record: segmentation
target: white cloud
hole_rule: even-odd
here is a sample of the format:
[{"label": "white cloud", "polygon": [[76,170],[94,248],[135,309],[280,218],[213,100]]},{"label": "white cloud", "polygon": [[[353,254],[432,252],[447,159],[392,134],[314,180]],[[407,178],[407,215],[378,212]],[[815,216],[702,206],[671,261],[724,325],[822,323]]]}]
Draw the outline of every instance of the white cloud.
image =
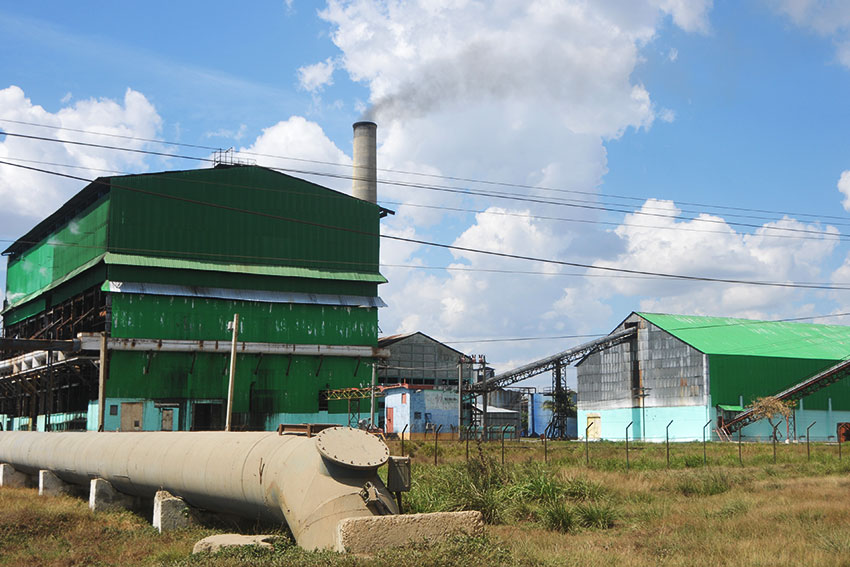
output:
[{"label": "white cloud", "polygon": [[[670,217],[650,217],[633,214],[627,215],[615,232],[625,243],[625,251],[614,260],[595,264],[630,270],[738,280],[783,282],[816,281],[822,277],[821,266],[838,244],[838,230],[830,226],[808,225],[789,218],[768,222],[750,234],[738,232],[720,217],[703,214],[692,220],[678,220],[674,218],[681,212],[673,202],[650,199],[644,204],[640,212],[652,214],[668,214]],[[787,313],[794,303],[803,296],[803,292],[790,288],[727,284],[689,282],[652,278],[617,277],[595,285],[595,297],[603,299],[616,294],[642,298],[639,306],[642,310],[750,317],[766,317],[775,312]],[[804,236],[812,238],[786,238],[789,236]]]},{"label": "white cloud", "polygon": [[[708,32],[709,1],[687,2],[648,0],[623,3],[539,0],[489,3],[416,1],[387,3],[368,0],[331,0],[320,14],[332,27],[332,38],[340,51],[335,67],[370,88],[366,114],[379,122],[379,168],[419,171],[559,189],[548,191],[382,173],[380,178],[443,186],[445,191],[379,184],[379,199],[399,213],[382,221],[384,230],[398,233],[412,229],[418,238],[558,258],[585,259],[616,256],[623,243],[591,224],[532,218],[544,216],[594,221],[600,212],[567,207],[569,199],[593,199],[562,192],[572,190],[593,193],[607,171],[605,142],[632,130],[648,130],[656,119],[673,120],[673,110],[656,109],[648,88],[632,78],[643,48],[653,41],[666,16],[686,31]],[[386,334],[418,328],[441,338],[567,334],[590,320],[562,311],[569,306],[599,306],[599,302],[565,299],[565,289],[580,289],[581,280],[558,274],[540,275],[493,273],[485,269],[550,271],[552,266],[463,254],[453,255],[426,247],[400,247],[383,242],[384,251],[408,264],[451,265],[462,270],[445,272],[398,268],[386,271],[391,283],[380,289],[391,308],[381,312],[381,327]],[[489,358],[497,362],[538,357],[539,343],[505,344]],[[496,193],[516,194],[550,203],[521,203],[496,197]],[[420,206],[487,210],[481,215]],[[486,192],[488,197],[457,194],[458,189]]]},{"label": "white cloud", "polygon": [[775,10],[785,15],[798,26],[811,30],[821,36],[831,39],[836,49],[836,59],[844,66],[850,68],[850,3],[842,0],[768,0]]},{"label": "white cloud", "polygon": [[333,84],[333,73],[335,69],[335,65],[331,57],[324,61],[309,65],[300,67],[298,71],[299,84],[304,89],[314,93],[321,90],[326,86]]},{"label": "white cloud", "polygon": [[842,205],[846,211],[850,212],[850,170],[845,170],[841,175],[837,184],[837,188],[844,196],[844,200],[842,201]]},{"label": "white cloud", "polygon": [[300,116],[294,116],[265,129],[250,146],[240,148],[239,151],[243,156],[255,161],[260,165],[288,170],[298,170],[292,174],[310,180],[322,185],[350,193],[351,181],[327,176],[323,174],[350,176],[351,159],[330,140],[319,125]]},{"label": "white cloud", "polygon": [[664,108],[658,111],[658,118],[663,122],[668,123],[672,123],[675,119],[676,115],[674,111],[670,109]]},{"label": "white cloud", "polygon": [[446,3],[418,2],[385,5],[363,0],[344,3],[332,0],[321,15],[336,27],[332,39],[343,52],[340,65],[356,80],[369,83],[374,113],[383,123],[393,119],[410,118],[476,103],[534,100],[550,113],[550,117],[558,126],[608,137],[618,137],[625,128],[649,126],[653,117],[645,88],[628,80],[637,60],[639,45],[652,39],[657,11],[649,6],[623,8],[626,14],[594,4],[537,1],[486,5],[469,2]]},{"label": "white cloud", "polygon": [[247,132],[247,125],[243,123],[239,126],[238,130],[234,130],[222,128],[205,134],[205,138],[222,138],[231,139],[238,142],[244,138]]},{"label": "white cloud", "polygon": [[[154,138],[160,130],[161,120],[156,110],[143,94],[127,88],[122,102],[104,98],[81,100],[54,113],[32,103],[20,87],[11,86],[0,91],[0,118],[36,123],[54,127],[70,128],[140,138]],[[93,178],[103,174],[102,170],[128,170],[136,172],[148,170],[145,158],[140,154],[6,136],[0,143],[0,156],[8,161],[27,160],[64,164],[92,169],[68,169],[51,165],[42,167],[85,177]],[[53,211],[56,207],[81,188],[81,182],[3,165],[0,169],[0,202],[4,203],[0,217],[0,226],[18,228]],[[104,144],[103,136],[54,129],[17,125],[9,131],[45,137]],[[137,140],[122,140],[121,146],[139,149],[151,144]]]},{"label": "white cloud", "polygon": [[710,28],[708,14],[711,9],[713,4],[712,0],[655,0],[655,4],[663,11],[672,16],[674,23],[686,31],[695,32],[707,33]]},{"label": "white cloud", "polygon": [[667,57],[669,61],[673,62],[677,61],[678,57],[678,50],[675,48],[671,48],[668,52]]}]

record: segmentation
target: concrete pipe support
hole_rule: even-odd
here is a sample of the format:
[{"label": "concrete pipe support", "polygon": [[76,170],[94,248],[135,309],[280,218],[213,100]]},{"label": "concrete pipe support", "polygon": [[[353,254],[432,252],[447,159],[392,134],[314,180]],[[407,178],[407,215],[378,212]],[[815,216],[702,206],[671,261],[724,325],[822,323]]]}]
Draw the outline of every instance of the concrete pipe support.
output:
[{"label": "concrete pipe support", "polygon": [[49,470],[65,482],[87,486],[93,478],[104,478],[119,492],[151,499],[158,490],[167,490],[193,506],[268,521],[286,521],[299,545],[307,549],[335,548],[338,523],[343,519],[399,513],[394,500],[377,475],[377,469],[386,462],[390,452],[381,440],[363,431],[342,427],[332,427],[313,437],[262,432],[186,432],[64,433],[0,432],[0,461],[28,474],[37,474],[39,470]]}]

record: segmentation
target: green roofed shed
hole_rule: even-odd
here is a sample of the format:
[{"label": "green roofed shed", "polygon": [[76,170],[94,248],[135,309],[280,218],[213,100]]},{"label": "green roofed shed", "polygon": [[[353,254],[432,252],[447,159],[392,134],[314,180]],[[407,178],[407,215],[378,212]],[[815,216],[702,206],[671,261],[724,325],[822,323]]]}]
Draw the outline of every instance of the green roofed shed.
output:
[{"label": "green roofed shed", "polygon": [[642,312],[638,315],[701,352],[711,355],[722,355],[795,358],[827,360],[841,360],[850,356],[850,326],[806,324],[793,322],[748,320],[724,317],[710,317],[648,313]]}]

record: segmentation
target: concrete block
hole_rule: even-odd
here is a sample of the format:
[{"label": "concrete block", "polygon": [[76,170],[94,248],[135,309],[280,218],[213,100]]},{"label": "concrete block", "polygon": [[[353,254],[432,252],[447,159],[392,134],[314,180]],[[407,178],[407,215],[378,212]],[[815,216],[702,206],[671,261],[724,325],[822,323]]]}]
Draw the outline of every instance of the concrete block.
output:
[{"label": "concrete block", "polygon": [[26,487],[29,483],[29,476],[23,473],[18,471],[11,465],[3,463],[5,464],[0,464],[0,486],[7,487]]},{"label": "concrete block", "polygon": [[52,472],[48,470],[39,470],[39,496],[52,496],[71,493],[73,489],[72,485],[69,484],[59,478]]},{"label": "concrete block", "polygon": [[276,536],[261,535],[217,534],[219,535],[209,536],[197,542],[193,548],[193,554],[208,552],[214,553],[222,549],[230,547],[253,546],[257,546],[262,549],[273,549],[272,543]]},{"label": "concrete block", "polygon": [[188,527],[194,523],[192,511],[182,498],[177,497],[166,491],[158,491],[154,497],[153,518],[153,527],[160,532],[171,531]]},{"label": "concrete block", "polygon": [[477,511],[464,511],[462,512],[443,512],[424,514],[375,516],[348,518],[340,521],[337,530],[336,551],[363,554],[373,553],[381,549],[401,546],[412,542],[437,541],[460,535],[481,536],[484,530],[483,516]]},{"label": "concrete block", "polygon": [[135,498],[117,491],[108,481],[100,478],[96,478],[90,480],[89,503],[90,509],[95,512],[120,509],[130,509],[134,506]]}]

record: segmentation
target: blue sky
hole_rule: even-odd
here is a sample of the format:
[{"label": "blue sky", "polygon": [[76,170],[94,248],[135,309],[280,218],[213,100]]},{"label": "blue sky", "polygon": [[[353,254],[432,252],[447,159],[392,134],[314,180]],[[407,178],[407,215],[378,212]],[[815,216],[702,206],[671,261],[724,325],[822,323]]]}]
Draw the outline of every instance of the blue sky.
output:
[{"label": "blue sky", "polygon": [[[346,172],[351,152],[351,124],[373,107],[379,127],[379,164],[382,181],[404,180],[518,194],[514,201],[381,184],[378,199],[398,214],[384,221],[384,233],[480,249],[624,269],[743,280],[850,283],[847,210],[843,204],[850,186],[850,94],[850,9],[845,3],[804,0],[545,2],[410,2],[401,4],[362,0],[254,2],[245,7],[207,2],[0,3],[0,118],[163,140],[119,144],[208,158],[207,150],[182,148],[167,142],[229,148],[262,154],[323,161],[312,171]],[[598,271],[382,242],[382,259],[389,282],[380,291],[388,305],[379,318],[384,334],[421,330],[471,353],[485,353],[501,370],[563,349],[580,339],[474,342],[479,339],[587,335],[607,332],[633,310],[765,318],[829,315],[850,311],[849,292],[612,277]],[[94,178],[105,170],[133,172],[198,167],[196,162],[32,142],[0,136],[0,158],[52,162],[55,169]],[[0,167],[0,239],[15,239],[82,186],[4,166]],[[116,140],[0,121],[3,130],[110,143]],[[405,171],[522,185],[514,187],[410,176]],[[305,167],[302,162],[252,155],[262,166]],[[348,182],[318,176],[318,182],[348,192]],[[572,198],[574,203],[539,202]]]}]

